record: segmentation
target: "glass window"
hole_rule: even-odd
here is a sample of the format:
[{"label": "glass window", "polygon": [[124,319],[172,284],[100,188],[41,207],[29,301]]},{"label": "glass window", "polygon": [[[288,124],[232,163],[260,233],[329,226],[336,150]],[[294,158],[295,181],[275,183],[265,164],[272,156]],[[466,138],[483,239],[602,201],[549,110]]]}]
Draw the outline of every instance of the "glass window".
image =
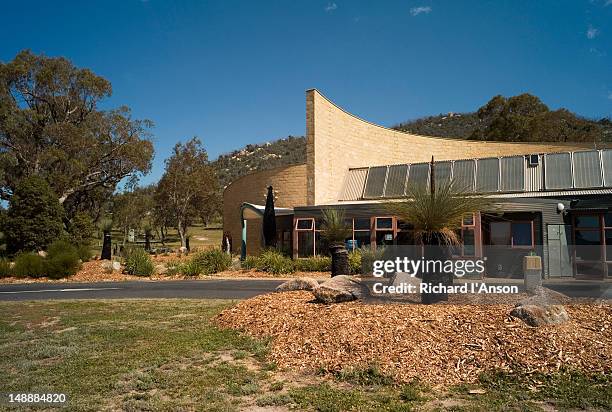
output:
[{"label": "glass window", "polygon": [[376,218],[376,228],[377,230],[384,229],[392,229],[392,218]]},{"label": "glass window", "polygon": [[398,230],[402,231],[409,230],[413,230],[414,228],[414,227],[411,223],[403,221],[398,220],[397,222],[397,226]]},{"label": "glass window", "polygon": [[606,227],[612,227],[612,213],[609,212],[604,215],[604,222]]},{"label": "glass window", "polygon": [[310,231],[297,231],[298,247],[298,257],[309,257],[314,255],[314,232]]},{"label": "glass window", "polygon": [[357,230],[370,230],[370,218],[355,218],[354,221],[354,229]]},{"label": "glass window", "polygon": [[463,256],[475,256],[475,238],[474,229],[465,229],[465,227],[462,231],[463,252]]},{"label": "glass window", "polygon": [[596,260],[601,260],[601,237],[599,231],[591,230],[575,230],[576,255],[576,259],[579,260],[591,261]]},{"label": "glass window", "polygon": [[597,215],[577,215],[575,218],[575,226],[578,228],[598,228],[599,226],[599,216]]},{"label": "glass window", "polygon": [[397,245],[414,245],[414,238],[413,233],[412,231],[404,230],[406,231],[401,231],[397,233],[396,241]]},{"label": "glass window", "polygon": [[391,231],[377,231],[376,234],[376,245],[379,246],[388,245],[392,245],[393,243],[393,232]]},{"label": "glass window", "polygon": [[533,246],[532,222],[512,222],[512,245],[516,247],[529,247]]},{"label": "glass window", "polygon": [[491,245],[500,245],[507,246],[511,245],[511,226],[510,222],[490,222],[490,237]]},{"label": "glass window", "polygon": [[313,228],[313,220],[311,219],[297,219],[296,228],[299,230],[312,230]]},{"label": "glass window", "polygon": [[370,232],[368,231],[355,231],[354,234],[354,242],[355,248],[359,248],[370,245]]},{"label": "glass window", "polygon": [[605,230],[606,251],[606,261],[612,261],[612,230]]},{"label": "glass window", "polygon": [[474,225],[474,215],[472,214],[468,214],[463,217],[463,225],[465,226],[469,226]]}]

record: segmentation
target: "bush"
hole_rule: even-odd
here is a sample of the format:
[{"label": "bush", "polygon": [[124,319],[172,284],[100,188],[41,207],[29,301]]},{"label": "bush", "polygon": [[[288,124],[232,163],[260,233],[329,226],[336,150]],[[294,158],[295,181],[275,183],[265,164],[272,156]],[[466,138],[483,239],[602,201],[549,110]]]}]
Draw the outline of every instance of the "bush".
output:
[{"label": "bush", "polygon": [[139,276],[151,276],[154,272],[154,266],[150,256],[143,248],[137,247],[126,249],[125,266],[125,271],[127,274]]},{"label": "bush", "polygon": [[179,271],[185,276],[189,276],[194,277],[199,276],[202,272],[202,268],[199,262],[193,259],[191,259],[179,265]]},{"label": "bush", "polygon": [[173,260],[168,260],[166,264],[167,271],[167,275],[172,276],[174,276],[182,273],[181,271],[181,267],[182,265],[180,260],[178,259],[171,259]]},{"label": "bush", "polygon": [[7,259],[3,258],[1,259],[0,260],[0,278],[8,277],[12,276],[12,272],[13,272],[10,261]]},{"label": "bush", "polygon": [[62,235],[64,210],[54,192],[45,180],[35,175],[22,180],[17,186],[11,199],[4,223],[3,231],[6,237],[7,250],[10,254],[24,251],[36,251],[46,249],[49,244]]},{"label": "bush", "polygon": [[368,247],[362,247],[359,251],[361,258],[361,269],[364,275],[371,275],[373,270],[374,261],[383,259],[385,254],[385,247],[379,246],[375,249]]},{"label": "bush", "polygon": [[351,274],[360,274],[362,270],[361,263],[362,265],[362,255],[360,250],[356,249],[355,251],[349,253],[349,257],[348,258],[349,262],[349,266]]},{"label": "bush", "polygon": [[212,249],[196,253],[192,259],[192,261],[200,266],[201,273],[206,275],[221,272],[228,269],[232,263],[231,255],[224,252],[219,249]]},{"label": "bush", "polygon": [[279,252],[273,249],[265,250],[259,257],[258,256],[256,267],[259,270],[274,274],[276,275],[292,273],[295,271],[293,261]]},{"label": "bush", "polygon": [[296,271],[310,272],[323,272],[331,270],[331,258],[327,256],[316,256],[312,257],[297,259],[294,262],[294,266]]},{"label": "bush", "polygon": [[87,262],[91,260],[92,256],[91,248],[89,244],[81,244],[76,247],[76,250],[80,260],[83,262]]},{"label": "bush", "polygon": [[46,273],[49,278],[57,279],[74,275],[78,270],[80,266],[79,255],[76,247],[65,241],[59,240],[53,242],[49,247],[47,253],[47,257],[44,261],[46,268]]},{"label": "bush", "polygon": [[257,268],[258,260],[259,259],[255,256],[246,256],[244,260],[241,263],[241,267],[244,269],[248,270]]},{"label": "bush", "polygon": [[45,259],[37,254],[35,253],[23,253],[16,256],[15,263],[13,269],[14,276],[19,277],[42,277],[46,275],[45,270]]}]

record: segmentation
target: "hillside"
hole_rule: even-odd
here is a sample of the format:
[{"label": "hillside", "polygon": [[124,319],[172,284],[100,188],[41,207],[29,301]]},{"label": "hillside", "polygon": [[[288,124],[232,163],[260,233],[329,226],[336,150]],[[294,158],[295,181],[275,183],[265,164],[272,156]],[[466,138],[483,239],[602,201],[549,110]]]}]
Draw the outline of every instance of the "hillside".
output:
[{"label": "hillside", "polygon": [[[507,98],[497,95],[476,111],[468,113],[452,113],[430,116],[397,124],[393,129],[424,135],[453,138],[499,141],[537,141],[548,142],[561,141],[600,142],[612,142],[612,121],[606,118],[596,121],[580,117],[565,109],[551,110],[537,97],[527,94]],[[293,164],[305,163],[306,159],[305,138],[290,136],[286,138],[262,144],[250,144],[241,149],[220,156],[213,163],[219,176],[221,189],[240,176],[257,171]]]}]

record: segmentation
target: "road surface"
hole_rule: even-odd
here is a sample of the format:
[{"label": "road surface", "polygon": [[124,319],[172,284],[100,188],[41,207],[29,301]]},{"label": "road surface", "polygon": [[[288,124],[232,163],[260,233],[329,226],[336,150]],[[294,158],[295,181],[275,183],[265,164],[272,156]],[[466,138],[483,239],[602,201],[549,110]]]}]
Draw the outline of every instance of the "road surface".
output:
[{"label": "road surface", "polygon": [[[222,280],[188,280],[151,282],[147,281],[104,282],[92,283],[46,283],[6,284],[0,285],[0,301],[67,299],[118,299],[179,298],[216,299],[243,299],[273,291],[284,280],[268,279],[226,279]],[[545,282],[547,287],[572,297],[583,297],[612,299],[612,282],[579,282],[570,280],[566,282]],[[497,284],[493,281],[487,281],[488,284]],[[515,283],[521,285],[522,281]],[[499,284],[509,284],[505,282]]]}]

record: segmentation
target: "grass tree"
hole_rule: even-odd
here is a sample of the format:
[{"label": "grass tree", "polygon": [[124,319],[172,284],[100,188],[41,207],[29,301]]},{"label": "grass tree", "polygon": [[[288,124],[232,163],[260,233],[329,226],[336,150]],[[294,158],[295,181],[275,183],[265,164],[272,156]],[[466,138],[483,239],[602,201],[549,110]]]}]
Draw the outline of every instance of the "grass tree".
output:
[{"label": "grass tree", "polygon": [[350,274],[350,268],[348,260],[348,252],[345,245],[345,239],[351,236],[351,229],[346,222],[343,211],[336,209],[324,209],[322,212],[322,229],[321,234],[323,239],[327,242],[332,259],[331,272],[331,276],[342,275],[346,275]]},{"label": "grass tree", "polygon": [[111,246],[112,248],[112,238],[111,234],[113,223],[111,219],[103,219],[100,223],[100,228],[103,233],[103,242],[101,254],[101,260],[110,260],[112,257]]},{"label": "grass tree", "polygon": [[[460,245],[461,240],[458,234],[464,217],[492,206],[489,199],[460,189],[452,182],[436,184],[433,158],[430,188],[424,185],[407,187],[406,197],[401,201],[387,204],[387,208],[400,219],[409,222],[413,225],[415,244],[423,246],[424,257],[429,260],[439,260],[444,261],[451,258],[453,246]],[[426,283],[437,284],[452,284],[452,274],[424,272],[422,280]],[[446,294],[434,294],[424,293],[422,297],[422,303],[434,303],[440,300],[447,300]]]}]

